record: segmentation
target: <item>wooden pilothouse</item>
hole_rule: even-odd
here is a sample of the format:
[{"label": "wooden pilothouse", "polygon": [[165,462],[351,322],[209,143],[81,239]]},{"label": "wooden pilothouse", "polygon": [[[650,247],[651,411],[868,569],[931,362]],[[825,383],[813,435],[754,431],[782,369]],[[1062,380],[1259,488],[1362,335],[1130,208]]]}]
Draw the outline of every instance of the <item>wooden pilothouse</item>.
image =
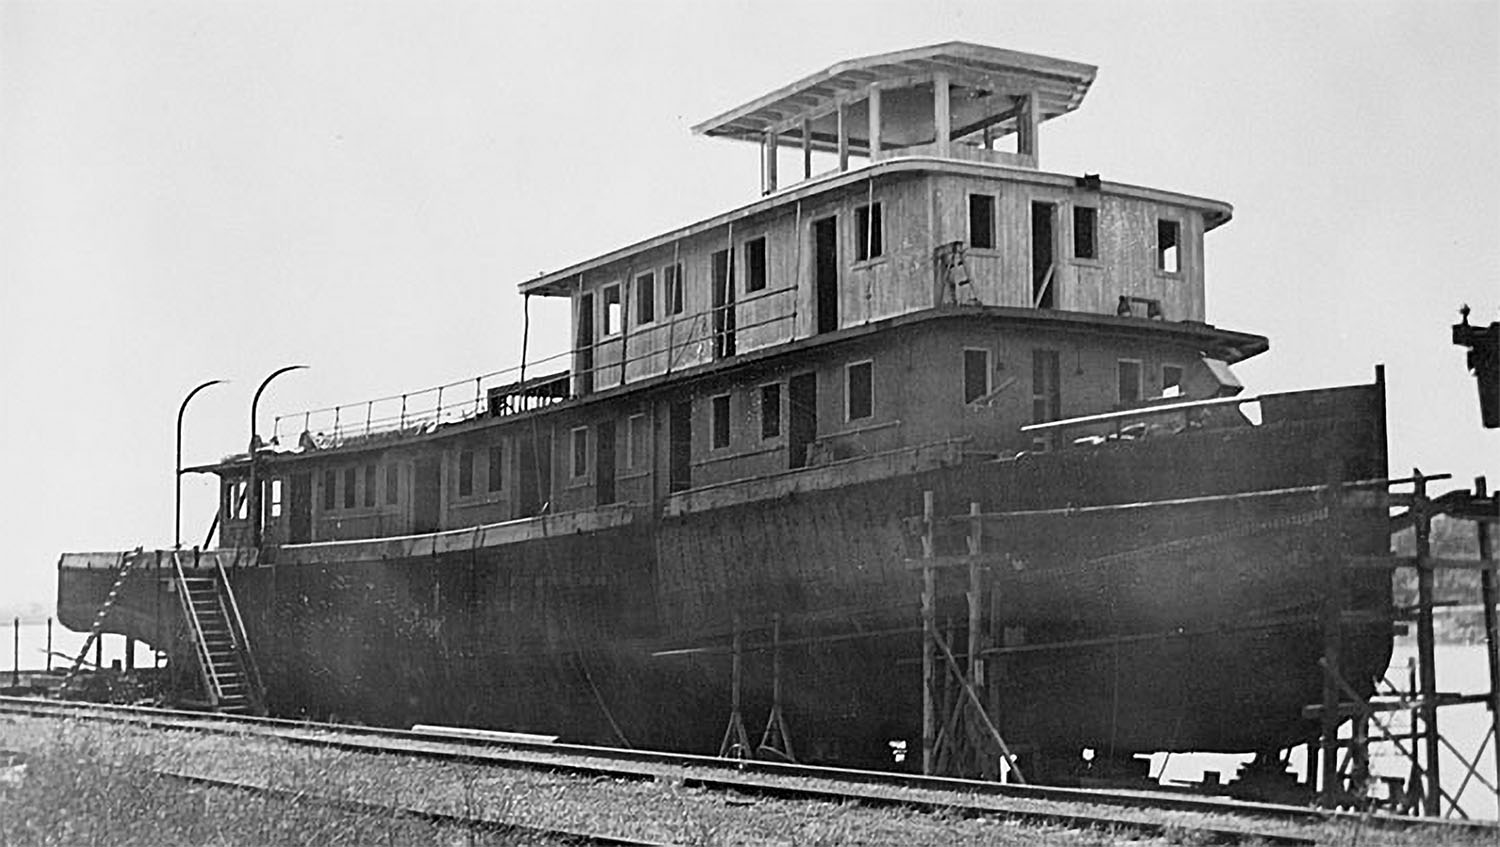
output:
[{"label": "wooden pilothouse", "polygon": [[[910,524],[929,493],[938,515],[994,514],[979,539],[1013,565],[990,572],[990,618],[971,643],[996,661],[985,696],[1002,731],[1031,751],[1268,750],[1317,733],[1299,714],[1321,686],[1304,548],[1332,520],[1312,493],[1321,484],[1386,475],[1382,384],[1261,397],[1258,425],[1242,414],[1232,364],[1267,350],[1267,339],[1205,322],[1204,235],[1231,219],[1228,203],[1039,168],[1042,125],[1079,107],[1096,73],[1089,65],[957,42],[842,62],[697,125],[695,133],[758,144],[764,182],[752,203],[521,283],[522,295],[568,298],[574,317],[565,371],[557,357],[427,390],[278,418],[270,444],[204,469],[222,476],[222,546],[252,551],[229,568],[275,711],[478,724],[613,743],[712,750],[731,706],[728,646],[745,633],[763,650],[786,639],[774,667],[747,670],[745,701],[773,706],[823,759],[878,763],[890,739],[919,735],[918,580],[907,563],[918,548]],[[1348,678],[1365,681],[1389,653],[1389,585],[1350,575],[1349,594],[1368,617],[1344,632]],[[59,606],[80,620],[106,575],[63,559]],[[1376,502],[1343,523],[1351,550],[1381,549],[1385,510]],[[965,588],[942,580],[935,601],[945,614],[966,606]],[[927,537],[941,555],[962,551],[965,536],[944,531]],[[1276,667],[1252,699],[1235,694]],[[1145,671],[1110,674],[1124,660]]]}]

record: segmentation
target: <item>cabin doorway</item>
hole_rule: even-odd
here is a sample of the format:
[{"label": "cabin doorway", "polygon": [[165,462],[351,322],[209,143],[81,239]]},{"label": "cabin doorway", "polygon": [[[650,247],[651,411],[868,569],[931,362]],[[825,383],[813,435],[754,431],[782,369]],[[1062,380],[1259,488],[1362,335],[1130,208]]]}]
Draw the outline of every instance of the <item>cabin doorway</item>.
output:
[{"label": "cabin doorway", "polygon": [[689,489],[692,485],[691,476],[692,443],[691,426],[691,401],[685,401],[671,404],[669,423],[669,491],[674,492]]},{"label": "cabin doorway", "polygon": [[830,217],[812,222],[813,231],[816,332],[820,334],[837,330],[839,325],[838,304],[838,258],[837,217]]},{"label": "cabin doorway", "polygon": [[734,269],[731,251],[722,249],[712,255],[712,301],[716,359],[733,356],[736,352],[736,319]]},{"label": "cabin doorway", "polygon": [[1056,268],[1054,250],[1054,204],[1034,201],[1031,205],[1032,292],[1033,308],[1054,309],[1055,274]]},{"label": "cabin doorway", "polygon": [[310,542],[312,521],[311,515],[312,499],[312,477],[310,473],[291,474],[289,490],[289,515],[288,542],[293,544]]},{"label": "cabin doorway", "polygon": [[441,462],[438,456],[418,458],[414,464],[413,487],[413,533],[428,533],[438,531],[441,527]]},{"label": "cabin doorway", "polygon": [[575,347],[577,351],[577,394],[590,394],[594,388],[594,299],[592,294],[584,294],[580,296]]},{"label": "cabin doorway", "polygon": [[517,451],[519,491],[516,517],[529,517],[541,514],[547,499],[550,495],[551,443],[550,435],[533,431],[530,435],[523,435],[519,440],[519,447]]},{"label": "cabin doorway", "polygon": [[601,421],[597,426],[595,442],[596,452],[596,505],[607,505],[615,502],[616,498],[615,482],[616,478],[616,426],[613,420]]},{"label": "cabin doorway", "polygon": [[817,382],[815,373],[804,373],[792,377],[789,384],[788,466],[792,469],[805,467],[807,463],[807,449],[817,438]]}]

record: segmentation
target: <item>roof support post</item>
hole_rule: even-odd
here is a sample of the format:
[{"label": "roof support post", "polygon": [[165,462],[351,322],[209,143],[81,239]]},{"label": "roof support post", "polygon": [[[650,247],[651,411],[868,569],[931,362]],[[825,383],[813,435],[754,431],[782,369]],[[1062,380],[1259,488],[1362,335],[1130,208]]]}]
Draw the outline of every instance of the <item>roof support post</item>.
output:
[{"label": "roof support post", "polygon": [[804,116],[801,125],[801,134],[804,180],[812,178],[812,133],[810,119]]},{"label": "roof support post", "polygon": [[837,108],[837,140],[838,168],[841,173],[848,171],[849,149],[847,113],[846,103],[840,102]]},{"label": "roof support post", "polygon": [[1035,90],[1025,96],[1017,122],[1018,136],[1017,151],[1020,155],[1032,157],[1034,167],[1039,165],[1038,138],[1038,130],[1041,120],[1039,96]]},{"label": "roof support post", "polygon": [[869,158],[872,163],[880,156],[881,148],[880,130],[881,126],[881,90],[878,84],[870,86],[868,100],[868,130],[869,140],[868,144]]},{"label": "roof support post", "polygon": [[763,194],[771,194],[777,190],[778,177],[777,170],[777,143],[778,135],[774,132],[769,132],[764,135],[762,144],[764,160],[763,174],[764,172]]},{"label": "roof support post", "polygon": [[940,72],[934,75],[933,83],[934,121],[935,126],[936,156],[947,159],[951,154],[951,134],[950,83],[948,73]]}]

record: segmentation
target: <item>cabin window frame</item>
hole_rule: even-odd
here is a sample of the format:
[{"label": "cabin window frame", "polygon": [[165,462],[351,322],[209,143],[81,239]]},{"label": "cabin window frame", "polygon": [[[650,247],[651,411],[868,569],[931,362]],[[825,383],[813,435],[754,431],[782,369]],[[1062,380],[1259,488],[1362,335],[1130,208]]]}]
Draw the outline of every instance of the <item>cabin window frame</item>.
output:
[{"label": "cabin window frame", "polygon": [[283,514],[283,491],[284,487],[282,477],[273,477],[267,481],[266,505],[268,517],[272,519],[280,519]]},{"label": "cabin window frame", "polygon": [[[1183,237],[1184,228],[1181,219],[1167,216],[1156,216],[1155,250],[1155,271],[1160,276],[1177,277],[1182,275],[1186,257],[1186,253]],[[1169,226],[1173,235],[1173,244],[1163,247],[1163,226]]]},{"label": "cabin window frame", "polygon": [[647,270],[635,275],[632,285],[635,304],[635,322],[637,326],[645,326],[654,322],[656,318],[656,297],[655,270]]},{"label": "cabin window frame", "polygon": [[[1062,398],[1062,383],[1061,350],[1054,348],[1033,348],[1031,352],[1031,392],[1032,400],[1031,423],[1043,423],[1063,419]],[[1041,452],[1050,451],[1055,446],[1056,432],[1033,434],[1031,450]]]},{"label": "cabin window frame", "polygon": [[[1144,383],[1145,368],[1142,359],[1121,357],[1117,359],[1117,371],[1116,402],[1119,408],[1134,408],[1143,403],[1145,398]],[[1134,369],[1134,399],[1127,399],[1125,395],[1127,367]]]},{"label": "cabin window frame", "polygon": [[[760,419],[760,440],[765,441],[779,439],[783,434],[782,418],[784,405],[783,400],[783,387],[780,381],[761,384],[758,388],[758,408]],[[767,415],[767,397],[774,397],[774,415]]]},{"label": "cabin window frame", "polygon": [[[968,250],[978,252],[993,252],[999,250],[998,199],[997,194],[986,192],[968,192],[967,197],[967,206],[966,210],[967,220]],[[988,243],[981,246],[975,239],[976,230],[974,213],[976,200],[985,201],[988,206],[989,221],[986,236]]]},{"label": "cabin window frame", "polygon": [[497,494],[503,491],[505,476],[504,472],[505,448],[504,441],[489,444],[486,453],[487,458],[486,477],[486,493],[492,495]]},{"label": "cabin window frame", "polygon": [[[856,205],[851,217],[855,231],[852,241],[854,249],[854,266],[872,265],[883,261],[887,255],[887,240],[885,230],[886,217],[884,213],[882,199]],[[875,219],[873,225],[867,221],[870,215]]]},{"label": "cabin window frame", "polygon": [[[1100,209],[1099,205],[1075,203],[1072,207],[1071,217],[1072,235],[1070,252],[1072,261],[1076,264],[1098,266],[1102,265],[1099,237]],[[1088,212],[1091,218],[1087,230],[1089,234],[1088,244],[1092,252],[1088,255],[1080,255],[1080,244],[1079,235],[1080,213]]]},{"label": "cabin window frame", "polygon": [[732,409],[732,393],[721,393],[710,397],[709,409],[710,427],[710,437],[709,442],[711,451],[728,450],[733,444]]},{"label": "cabin window frame", "polygon": [[[745,266],[745,294],[766,291],[769,280],[769,241],[767,235],[762,234],[758,236],[746,239],[742,244],[743,259]],[[758,264],[752,249],[752,245],[759,245]]]},{"label": "cabin window frame", "polygon": [[322,492],[322,511],[337,511],[339,502],[338,491],[338,470],[334,468],[324,468],[321,482]]},{"label": "cabin window frame", "polygon": [[617,281],[600,286],[599,308],[600,310],[598,327],[601,339],[615,338],[623,333],[625,314],[622,283]]},{"label": "cabin window frame", "polygon": [[475,467],[477,463],[477,451],[471,446],[461,446],[458,451],[456,458],[456,488],[457,496],[461,498],[472,497],[475,493]]},{"label": "cabin window frame", "polygon": [[385,478],[385,505],[397,505],[399,501],[400,477],[400,463],[391,463],[384,468]]},{"label": "cabin window frame", "polygon": [[[1183,392],[1183,383],[1186,373],[1184,366],[1173,363],[1163,363],[1160,367],[1160,379],[1161,395],[1164,396],[1166,391],[1173,387],[1178,387],[1180,397]],[[1176,379],[1169,384],[1168,379],[1169,371],[1176,371]]]},{"label": "cabin window frame", "polygon": [[[962,348],[961,389],[964,404],[969,405],[988,397],[993,390],[993,352],[989,347],[966,346]],[[983,358],[982,374],[983,380],[982,390],[971,396],[970,375],[970,353],[982,354]]]},{"label": "cabin window frame", "polygon": [[569,445],[570,449],[570,458],[569,477],[571,485],[584,482],[588,480],[590,467],[589,435],[590,427],[586,426],[570,427]]},{"label": "cabin window frame", "polygon": [[663,285],[663,309],[662,314],[664,318],[671,318],[681,315],[685,310],[685,294],[683,272],[684,267],[682,261],[675,261],[662,266],[661,270]]},{"label": "cabin window frame", "polygon": [[[851,423],[870,420],[875,417],[876,396],[873,357],[847,363],[844,370],[844,422]],[[868,377],[868,387],[862,415],[854,416],[854,372],[861,368],[867,369]]]},{"label": "cabin window frame", "polygon": [[626,422],[626,470],[634,472],[647,470],[646,462],[650,451],[650,425],[649,416],[644,412],[628,414]]},{"label": "cabin window frame", "polygon": [[363,508],[370,509],[376,507],[376,487],[377,465],[372,462],[364,465],[361,474],[362,478],[361,501]]},{"label": "cabin window frame", "polygon": [[356,507],[357,499],[357,486],[358,474],[356,466],[351,465],[344,468],[342,475],[342,495],[341,502],[344,509],[352,509]]}]

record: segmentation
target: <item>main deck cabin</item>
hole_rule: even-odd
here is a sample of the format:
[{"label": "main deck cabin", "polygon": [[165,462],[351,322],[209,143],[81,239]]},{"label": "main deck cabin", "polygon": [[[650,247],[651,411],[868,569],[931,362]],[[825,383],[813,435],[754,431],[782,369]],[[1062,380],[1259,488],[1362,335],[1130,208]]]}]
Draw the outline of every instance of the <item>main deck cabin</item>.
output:
[{"label": "main deck cabin", "polygon": [[1002,457],[1059,446],[1019,430],[1023,424],[1150,404],[1155,398],[1209,398],[1239,390],[1227,365],[1267,349],[1264,337],[1214,328],[1205,322],[1204,234],[1228,221],[1233,210],[1223,202],[1040,169],[1040,126],[1078,107],[1095,74],[1090,66],[961,42],[844,61],[694,127],[699,134],[754,142],[762,160],[761,196],[755,202],[520,284],[523,296],[568,297],[574,316],[569,368],[543,375],[501,372],[419,393],[278,419],[274,448],[257,453],[262,526],[251,526],[244,455],[212,467],[223,479],[221,526],[225,544],[289,544],[412,535],[588,510],[680,509],[683,496],[752,479],[770,479],[877,457],[967,454]]}]

